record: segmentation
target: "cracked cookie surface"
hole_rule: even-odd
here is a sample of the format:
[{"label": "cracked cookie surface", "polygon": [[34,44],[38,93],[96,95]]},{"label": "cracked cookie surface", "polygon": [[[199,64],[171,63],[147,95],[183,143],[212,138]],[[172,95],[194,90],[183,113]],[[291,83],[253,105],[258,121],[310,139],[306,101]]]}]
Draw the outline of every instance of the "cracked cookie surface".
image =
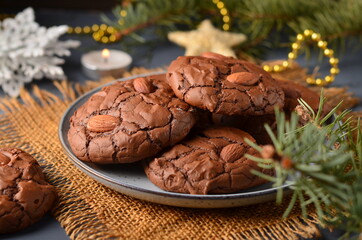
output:
[{"label": "cracked cookie surface", "polygon": [[4,149],[0,149],[0,233],[8,233],[20,230],[32,224],[40,219],[45,213],[51,209],[56,199],[56,192],[54,187],[47,183],[40,167],[35,159],[30,155],[19,149]]},{"label": "cracked cookie surface", "polygon": [[120,81],[105,87],[90,97],[85,104],[80,107],[70,119],[70,129],[68,133],[68,139],[73,152],[79,159],[100,164],[123,163],[128,163],[137,161],[152,156],[168,146],[173,145],[183,139],[189,132],[195,123],[195,113],[194,108],[177,98],[165,80],[165,74],[137,78],[122,82]]},{"label": "cracked cookie surface", "polygon": [[275,105],[282,107],[284,103],[284,93],[270,75],[258,66],[249,62],[231,58],[226,58],[194,57],[181,56],[172,62],[168,69],[167,76],[170,85],[178,97],[193,106],[215,113],[230,115],[263,115],[273,113]]},{"label": "cracked cookie surface", "polygon": [[273,174],[272,170],[267,170],[259,168],[256,162],[245,157],[244,154],[257,155],[257,151],[253,149],[245,143],[244,138],[248,138],[254,142],[256,141],[247,133],[239,129],[227,127],[221,127],[204,130],[189,140],[183,141],[164,153],[159,157],[152,160],[145,166],[145,171],[149,179],[157,186],[164,190],[173,192],[199,194],[233,193],[244,189],[262,184],[267,181],[258,177],[249,171],[253,169],[261,171],[268,175]]},{"label": "cracked cookie surface", "polygon": [[[264,125],[267,123],[276,134],[276,122],[275,115],[271,114],[260,116],[230,116],[218,114],[212,114],[210,118],[210,123],[219,125],[235,127],[248,132],[250,134],[255,138],[258,144],[273,144],[268,134],[265,129]],[[289,119],[290,115],[295,109],[298,104],[299,106],[298,99],[302,99],[317,113],[319,106],[319,101],[320,97],[319,94],[297,83],[291,81],[283,80],[276,79],[276,81],[283,90],[285,95],[285,104],[283,110],[286,114],[286,119]],[[326,104],[325,104],[322,112],[322,116],[324,116],[332,109]]]}]

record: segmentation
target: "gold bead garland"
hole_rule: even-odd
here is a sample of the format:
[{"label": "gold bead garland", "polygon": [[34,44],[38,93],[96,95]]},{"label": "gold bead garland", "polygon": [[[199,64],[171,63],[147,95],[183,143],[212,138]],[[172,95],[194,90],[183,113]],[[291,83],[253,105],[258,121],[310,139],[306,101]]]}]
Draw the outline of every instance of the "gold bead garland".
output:
[{"label": "gold bead garland", "polygon": [[95,24],[91,26],[87,26],[79,27],[81,26],[73,27],[69,27],[68,29],[68,33],[71,34],[91,34],[94,40],[98,42],[105,43],[112,43],[117,41],[118,39],[116,35],[117,31],[112,27],[105,24],[104,24],[99,25]]},{"label": "gold bead garland", "polygon": [[[116,42],[121,39],[120,38],[117,34],[118,32],[112,26],[108,26],[105,24],[97,25],[99,24],[93,24],[92,26],[88,26],[80,27],[81,26],[73,27],[69,27],[68,29],[68,33],[71,34],[92,34],[93,39],[98,42],[105,43],[112,43]],[[120,10],[119,14],[121,17],[118,21],[119,26],[120,25],[124,25],[125,22],[124,19],[127,15],[127,11],[125,10]]]},{"label": "gold bead garland", "polygon": [[225,6],[224,2],[223,2],[220,0],[212,0],[212,2],[216,5],[219,10],[220,14],[224,17],[222,18],[223,22],[223,27],[222,27],[224,31],[228,31],[230,28],[230,23],[229,25],[230,19],[230,17],[227,8]]},{"label": "gold bead garland", "polygon": [[306,82],[313,85],[324,86],[329,84],[333,82],[337,74],[339,74],[339,70],[338,66],[339,60],[338,58],[334,57],[334,51],[327,47],[327,42],[322,39],[319,33],[315,33],[314,31],[307,29],[303,33],[297,34],[295,42],[291,44],[292,51],[288,55],[288,60],[283,60],[282,64],[272,65],[274,66],[264,65],[263,69],[268,72],[280,72],[286,70],[290,65],[292,61],[296,59],[298,55],[298,51],[302,48],[302,43],[307,40],[311,40],[317,43],[318,47],[323,50],[324,56],[328,57],[330,65],[331,65],[330,74],[324,77],[324,79],[321,78],[307,77]]}]

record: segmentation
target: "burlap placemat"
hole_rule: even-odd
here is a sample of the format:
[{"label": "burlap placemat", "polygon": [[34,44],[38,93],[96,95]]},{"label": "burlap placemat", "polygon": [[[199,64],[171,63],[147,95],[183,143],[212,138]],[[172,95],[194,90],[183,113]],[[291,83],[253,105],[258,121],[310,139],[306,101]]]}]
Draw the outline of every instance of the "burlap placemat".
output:
[{"label": "burlap placemat", "polygon": [[[97,183],[74,166],[63,152],[61,145],[58,139],[58,125],[61,117],[66,109],[78,95],[102,83],[98,82],[89,83],[84,86],[72,86],[66,81],[55,84],[63,94],[61,98],[35,87],[32,95],[25,91],[21,92],[21,99],[2,99],[0,107],[5,113],[0,116],[0,127],[1,131],[0,142],[0,147],[13,147],[20,148],[30,153],[38,160],[50,182],[56,187],[59,200],[52,213],[59,222],[71,239],[221,239],[287,239],[310,238],[319,235],[316,217],[312,210],[308,219],[302,219],[300,209],[294,209],[288,218],[282,221],[281,217],[287,202],[279,206],[272,202],[243,207],[224,209],[189,209],[165,206],[142,201],[118,193]],[[127,75],[144,72],[146,70],[139,69]]]}]

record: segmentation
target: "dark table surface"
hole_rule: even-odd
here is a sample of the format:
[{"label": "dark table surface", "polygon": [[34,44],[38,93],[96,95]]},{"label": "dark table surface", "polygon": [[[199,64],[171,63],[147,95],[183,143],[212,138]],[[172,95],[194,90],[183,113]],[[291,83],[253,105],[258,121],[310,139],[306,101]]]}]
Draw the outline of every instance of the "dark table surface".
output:
[{"label": "dark table surface", "polygon": [[[347,49],[341,57],[339,66],[341,71],[336,80],[332,85],[337,87],[344,86],[348,86],[355,95],[362,99],[362,48],[358,49]],[[39,9],[35,9],[37,22],[44,26],[61,25],[66,24],[72,26],[81,26],[101,23],[100,18],[100,12],[94,11],[57,10]],[[18,233],[4,235],[0,235],[0,239],[25,240],[34,240],[47,239],[58,240],[69,239],[64,230],[56,220],[48,214],[39,222]],[[67,58],[63,68],[69,80],[81,83],[89,79],[81,72],[80,56],[86,52],[97,49],[109,48],[120,49],[120,44],[105,45],[97,43],[88,36],[79,37],[79,36],[72,35],[64,37],[81,40],[82,46],[72,51],[72,56]],[[133,60],[133,66],[140,66],[148,68],[161,67],[168,65],[175,57],[184,54],[184,49],[176,46],[171,43],[163,43],[155,47],[152,52],[152,58],[146,59],[136,51],[132,54]],[[285,59],[288,49],[278,49],[269,52],[265,59]],[[52,91],[56,91],[49,79],[36,82],[40,87]],[[323,239],[337,239],[341,232],[337,231],[330,233],[324,229]],[[313,66],[314,62],[309,60],[307,63],[305,59],[297,59],[302,66]],[[327,74],[329,69],[327,64],[321,64],[321,74]],[[362,103],[353,110],[362,110]],[[1,91],[0,96],[4,95]]]}]

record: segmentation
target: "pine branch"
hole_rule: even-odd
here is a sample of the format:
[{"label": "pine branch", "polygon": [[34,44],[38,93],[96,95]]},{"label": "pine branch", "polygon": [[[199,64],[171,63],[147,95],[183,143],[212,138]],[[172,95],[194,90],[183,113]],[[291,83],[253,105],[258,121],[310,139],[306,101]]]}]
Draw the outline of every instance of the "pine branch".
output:
[{"label": "pine branch", "polygon": [[[362,130],[359,122],[356,128],[351,128],[350,121],[340,122],[348,112],[336,115],[338,106],[327,116],[335,115],[334,119],[329,123],[318,113],[310,113],[311,121],[302,127],[298,126],[298,117],[293,113],[290,121],[286,121],[283,113],[276,111],[277,131],[275,135],[267,125],[266,128],[275,146],[267,146],[261,147],[249,142],[253,147],[261,153],[262,158],[252,157],[261,167],[274,166],[276,174],[274,177],[267,177],[259,172],[253,172],[257,175],[273,182],[276,187],[291,182],[292,196],[290,202],[284,213],[284,217],[288,216],[293,206],[299,202],[303,215],[307,218],[307,208],[309,204],[314,206],[321,223],[331,225],[345,230],[349,233],[354,232],[361,232],[362,226]],[[277,202],[281,203],[284,189],[278,188]],[[304,101],[300,101],[306,112],[311,111]],[[319,112],[323,109],[323,94],[322,94]],[[353,131],[357,131],[357,139],[353,137]]]},{"label": "pine branch", "polygon": [[[193,25],[191,18],[197,16],[199,6],[195,0],[188,1],[180,0],[176,0],[171,2],[167,0],[147,1],[141,1],[139,0],[125,6],[117,6],[113,11],[116,21],[110,19],[104,16],[102,17],[103,21],[112,26],[117,30],[116,36],[120,39],[126,36],[131,36],[151,26],[156,25],[158,27],[165,28],[164,30],[176,29],[176,24],[180,24]],[[136,38],[140,38],[138,33]]]},{"label": "pine branch", "polygon": [[[359,36],[362,40],[362,2],[358,0],[320,0],[316,1],[294,0],[244,0],[240,1],[224,0],[230,19],[231,27],[229,31],[245,33],[248,37],[248,41],[237,47],[240,51],[255,55],[259,55],[264,49],[276,46],[280,47],[286,39],[282,36],[286,36],[291,40],[295,39],[296,34],[308,29],[321,33],[322,37],[332,43],[334,49],[343,49],[347,43],[358,44],[354,37]],[[129,36],[144,42],[145,40],[139,34],[153,25],[163,40],[168,31],[194,29],[196,24],[206,18],[212,19],[215,25],[221,26],[223,17],[214,3],[210,0],[203,1],[189,0],[135,0],[119,6],[114,9],[115,19],[111,20],[103,17],[104,21],[118,30],[118,38],[124,38]]]}]

